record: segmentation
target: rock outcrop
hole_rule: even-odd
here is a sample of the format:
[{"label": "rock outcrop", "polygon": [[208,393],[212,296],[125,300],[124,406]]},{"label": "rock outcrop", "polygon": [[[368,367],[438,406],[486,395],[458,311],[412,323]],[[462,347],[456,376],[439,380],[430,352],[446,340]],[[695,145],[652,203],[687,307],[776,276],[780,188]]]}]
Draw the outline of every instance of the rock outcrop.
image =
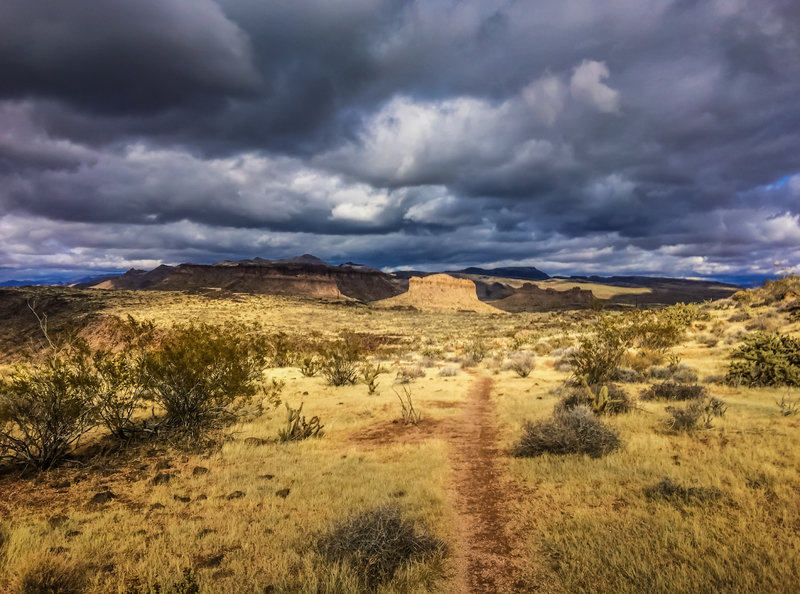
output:
[{"label": "rock outcrop", "polygon": [[408,291],[400,295],[379,301],[375,305],[382,307],[411,307],[425,311],[472,311],[482,313],[505,313],[493,307],[480,301],[477,296],[475,283],[471,280],[455,278],[446,274],[435,274],[425,277],[410,277]]},{"label": "rock outcrop", "polygon": [[131,270],[121,276],[103,279],[99,282],[84,284],[83,288],[142,290],[187,291],[198,291],[210,289],[220,289],[236,293],[252,293],[334,299],[354,299],[362,301],[373,301],[397,295],[402,289],[397,287],[392,277],[378,270],[360,265],[331,266],[313,256],[305,255],[291,260],[266,260],[259,258],[235,262],[226,261],[211,265],[183,264],[176,266],[162,265],[151,271]]},{"label": "rock outcrop", "polygon": [[526,283],[521,287],[515,290],[514,294],[502,299],[491,302],[494,306],[505,311],[514,313],[525,312],[537,312],[568,309],[584,309],[590,307],[595,299],[591,291],[576,287],[563,291],[559,291],[551,288],[543,289],[531,283]]}]

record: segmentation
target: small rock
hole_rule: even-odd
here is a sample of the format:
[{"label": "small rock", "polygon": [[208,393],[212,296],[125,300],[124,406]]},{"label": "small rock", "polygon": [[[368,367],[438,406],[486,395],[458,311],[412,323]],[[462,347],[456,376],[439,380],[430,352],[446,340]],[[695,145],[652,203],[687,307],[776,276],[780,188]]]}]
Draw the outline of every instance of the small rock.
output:
[{"label": "small rock", "polygon": [[173,495],[173,499],[180,502],[187,503],[191,501],[190,497],[175,495]]},{"label": "small rock", "polygon": [[91,504],[99,505],[103,505],[110,502],[117,497],[115,494],[110,491],[103,491],[94,495],[90,501]]},{"label": "small rock", "polygon": [[205,467],[200,466],[196,466],[193,468],[192,475],[195,476],[200,476],[205,475],[209,473],[209,469]]},{"label": "small rock", "polygon": [[257,447],[265,445],[269,443],[268,440],[260,438],[254,437],[249,437],[244,440],[244,444],[251,447]]},{"label": "small rock", "polygon": [[78,536],[82,534],[82,532],[77,530],[74,530],[66,532],[65,537],[68,538],[72,538],[76,536]]},{"label": "small rock", "polygon": [[259,475],[259,479],[260,478],[267,480],[272,480],[274,477],[274,475],[270,474],[262,474],[264,475]]},{"label": "small rock", "polygon": [[163,504],[159,503],[155,503],[150,506],[151,511],[152,510],[155,510],[164,509],[165,506]]},{"label": "small rock", "polygon": [[166,473],[158,473],[151,481],[153,485],[160,485],[169,483],[173,475]]},{"label": "small rock", "polygon": [[302,394],[302,395],[306,396],[310,393],[308,391],[304,391]]},{"label": "small rock", "polygon": [[275,495],[284,499],[290,494],[290,488],[284,488],[276,491]]},{"label": "small rock", "polygon": [[230,500],[242,498],[245,496],[245,493],[237,490],[231,493],[226,496],[226,499]]}]

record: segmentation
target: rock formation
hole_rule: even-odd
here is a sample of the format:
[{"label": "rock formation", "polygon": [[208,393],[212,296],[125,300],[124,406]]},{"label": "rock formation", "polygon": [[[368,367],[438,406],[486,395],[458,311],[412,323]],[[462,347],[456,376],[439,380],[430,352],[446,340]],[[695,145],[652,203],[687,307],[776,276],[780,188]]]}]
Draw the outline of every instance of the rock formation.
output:
[{"label": "rock formation", "polygon": [[162,265],[151,271],[131,270],[121,276],[102,279],[98,282],[81,284],[81,288],[143,290],[193,290],[222,289],[230,292],[267,294],[336,299],[354,299],[362,301],[373,301],[397,295],[402,290],[396,286],[392,277],[378,270],[360,265],[332,266],[312,256],[305,255],[291,260],[266,260],[259,258],[235,262],[226,261],[211,265],[183,264],[176,266]]},{"label": "rock formation", "polygon": [[503,313],[503,312],[479,300],[476,293],[475,283],[471,280],[455,278],[446,274],[434,274],[426,277],[410,277],[409,282],[409,287],[407,292],[397,296],[379,301],[375,305],[382,307],[411,307],[425,311],[472,311],[482,313]]},{"label": "rock formation", "polygon": [[591,291],[576,287],[563,291],[555,290],[551,288],[543,289],[531,283],[526,283],[521,287],[517,289],[514,294],[502,299],[491,302],[494,306],[505,311],[514,313],[525,312],[538,312],[565,309],[582,309],[590,307],[595,299]]}]

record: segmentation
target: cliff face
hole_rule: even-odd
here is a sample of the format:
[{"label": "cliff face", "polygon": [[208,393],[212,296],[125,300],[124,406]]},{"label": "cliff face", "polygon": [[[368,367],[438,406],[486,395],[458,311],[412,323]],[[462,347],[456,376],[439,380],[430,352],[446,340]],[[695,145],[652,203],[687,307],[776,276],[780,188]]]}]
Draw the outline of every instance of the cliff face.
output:
[{"label": "cliff face", "polygon": [[424,277],[410,277],[409,282],[409,287],[406,293],[378,302],[379,307],[412,307],[425,311],[457,311],[461,310],[485,313],[504,313],[497,309],[480,301],[477,296],[475,284],[472,280],[454,278],[446,274],[436,274]]},{"label": "cliff face", "polygon": [[274,261],[257,259],[239,262],[225,262],[213,265],[182,264],[178,266],[161,266],[149,272],[133,270],[119,277],[107,279],[90,287],[101,289],[178,290],[199,290],[211,288],[219,288],[234,292],[339,299],[350,298],[365,301],[383,299],[398,294],[401,290],[395,286],[391,277],[380,271],[362,266],[330,266],[321,261],[311,261],[309,256],[292,260]]},{"label": "cliff face", "polygon": [[544,289],[530,283],[526,283],[511,295],[505,298],[492,302],[494,306],[505,311],[514,313],[523,312],[537,312],[564,309],[584,309],[591,306],[595,298],[591,291],[575,287],[565,291],[558,291],[550,288]]}]

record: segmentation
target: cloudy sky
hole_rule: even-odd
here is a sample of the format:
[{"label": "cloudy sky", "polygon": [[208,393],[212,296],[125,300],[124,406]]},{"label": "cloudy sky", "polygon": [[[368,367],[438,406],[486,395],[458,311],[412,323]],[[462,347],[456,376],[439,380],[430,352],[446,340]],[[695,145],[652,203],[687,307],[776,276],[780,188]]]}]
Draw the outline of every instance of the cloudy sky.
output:
[{"label": "cloudy sky", "polygon": [[795,0],[420,0],[416,2],[384,0],[2,0],[0,7],[0,281],[49,274],[72,276],[190,261],[208,263],[225,258],[284,257],[310,252],[334,263],[350,260],[382,267],[443,269],[466,265],[534,265],[550,273],[647,274],[745,279],[773,273],[775,263],[800,264],[800,4]]}]

